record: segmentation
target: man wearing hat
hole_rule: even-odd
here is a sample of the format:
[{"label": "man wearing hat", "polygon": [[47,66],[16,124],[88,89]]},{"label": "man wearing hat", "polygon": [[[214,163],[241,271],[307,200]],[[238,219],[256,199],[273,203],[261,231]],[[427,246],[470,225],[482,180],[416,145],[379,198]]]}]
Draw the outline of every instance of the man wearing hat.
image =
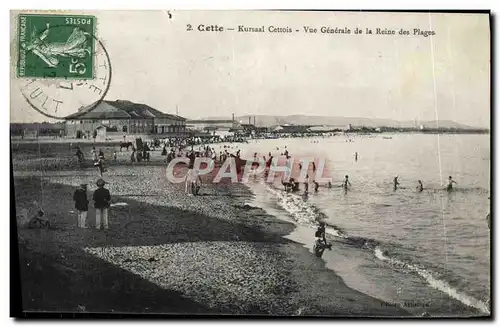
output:
[{"label": "man wearing hat", "polygon": [[89,202],[87,198],[87,184],[81,183],[79,189],[75,190],[73,197],[73,199],[75,202],[75,208],[78,212],[78,217],[77,226],[80,228],[87,228],[87,222],[86,224],[88,209],[88,204]]},{"label": "man wearing hat", "polygon": [[108,209],[110,205],[110,199],[111,201],[110,193],[108,189],[104,188],[105,182],[101,177],[96,183],[98,187],[94,192],[93,197],[94,202],[94,206],[96,210],[96,228],[99,229],[101,228],[101,220],[104,229],[108,229]]}]

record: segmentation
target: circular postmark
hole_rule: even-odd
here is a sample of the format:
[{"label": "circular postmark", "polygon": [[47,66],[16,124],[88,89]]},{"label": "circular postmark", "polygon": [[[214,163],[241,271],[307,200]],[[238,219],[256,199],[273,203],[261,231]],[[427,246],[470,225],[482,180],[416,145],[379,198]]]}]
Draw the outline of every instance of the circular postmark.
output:
[{"label": "circular postmark", "polygon": [[[19,41],[18,78],[24,79],[21,84],[21,93],[30,106],[42,114],[51,118],[63,119],[79,112],[89,111],[96,107],[105,96],[110,86],[112,72],[109,54],[101,41],[93,33],[94,27],[85,29],[81,25],[71,24],[49,26],[48,22],[41,33],[34,33],[36,26],[30,31],[25,26],[25,39]],[[76,18],[71,18],[70,23],[74,22]],[[31,32],[31,38],[26,35]],[[81,22],[86,22],[82,18]]]}]

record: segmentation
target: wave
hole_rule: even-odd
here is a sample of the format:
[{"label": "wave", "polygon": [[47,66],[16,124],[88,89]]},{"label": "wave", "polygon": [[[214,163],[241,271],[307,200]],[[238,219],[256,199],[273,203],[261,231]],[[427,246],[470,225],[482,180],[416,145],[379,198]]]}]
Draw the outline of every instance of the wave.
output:
[{"label": "wave", "polygon": [[388,262],[393,265],[416,273],[426,280],[431,287],[443,292],[453,298],[470,307],[475,308],[486,314],[490,314],[490,309],[486,303],[471,296],[464,294],[450,286],[447,282],[436,278],[427,270],[423,268],[420,268],[415,265],[392,258],[388,256],[377,246],[374,250],[375,256],[380,260]]},{"label": "wave", "polygon": [[[291,216],[294,221],[301,225],[312,227],[316,227],[319,222],[324,222],[327,217],[321,210],[308,202],[304,201],[304,197],[299,195],[282,191],[275,188],[269,185],[266,185],[267,191],[271,192],[277,199],[277,204]],[[325,230],[327,234],[343,238],[347,238],[346,234],[342,230],[342,229],[332,224],[328,224]]]},{"label": "wave", "polygon": [[[362,237],[350,236],[343,230],[339,227],[331,224],[327,224],[326,231],[327,234],[338,237],[337,241],[357,248],[366,249],[372,251],[377,259],[387,262],[394,266],[402,268],[417,274],[425,280],[429,286],[446,294],[458,301],[470,307],[477,309],[486,314],[490,314],[490,309],[487,304],[454,288],[446,282],[435,277],[431,271],[421,268],[416,265],[390,257],[381,248],[381,246],[398,246],[394,244],[383,243],[376,240]],[[327,216],[312,204],[305,201],[303,196],[282,191],[266,183],[266,190],[274,195],[277,200],[277,205],[287,212],[298,224],[312,227],[316,227],[318,223],[326,220]],[[477,190],[482,188],[471,188]]]}]

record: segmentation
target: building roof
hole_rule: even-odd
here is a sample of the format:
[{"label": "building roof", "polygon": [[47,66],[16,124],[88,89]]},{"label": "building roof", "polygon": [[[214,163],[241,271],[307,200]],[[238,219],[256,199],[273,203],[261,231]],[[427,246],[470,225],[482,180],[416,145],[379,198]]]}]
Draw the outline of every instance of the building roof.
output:
[{"label": "building roof", "polygon": [[79,109],[79,111],[66,117],[67,120],[96,119],[140,119],[163,118],[180,121],[185,121],[186,119],[177,115],[167,114],[148,106],[144,104],[136,103],[124,100],[120,100],[112,101],[104,100],[99,102],[96,106],[95,103],[83,108]]}]

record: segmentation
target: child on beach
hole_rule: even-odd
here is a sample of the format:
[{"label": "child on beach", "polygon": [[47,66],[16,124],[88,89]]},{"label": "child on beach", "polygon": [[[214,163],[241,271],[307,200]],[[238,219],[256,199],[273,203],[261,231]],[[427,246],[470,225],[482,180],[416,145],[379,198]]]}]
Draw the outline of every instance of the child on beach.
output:
[{"label": "child on beach", "polygon": [[28,223],[28,228],[37,228],[50,227],[50,223],[45,217],[44,219],[45,212],[41,209],[39,209],[34,217],[32,217]]}]

